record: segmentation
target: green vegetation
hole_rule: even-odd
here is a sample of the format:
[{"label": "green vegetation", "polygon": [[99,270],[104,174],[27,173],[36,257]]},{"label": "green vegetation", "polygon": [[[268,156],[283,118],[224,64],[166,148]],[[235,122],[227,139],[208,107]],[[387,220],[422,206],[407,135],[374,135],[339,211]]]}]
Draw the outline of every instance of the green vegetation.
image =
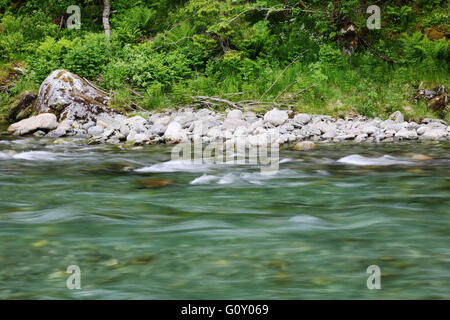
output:
[{"label": "green vegetation", "polygon": [[[103,1],[95,0],[78,1],[81,11],[81,29],[68,30],[65,26],[67,8],[73,1],[44,0],[16,1],[0,0],[0,114],[8,110],[8,103],[21,93],[28,90],[37,91],[41,82],[53,69],[64,68],[87,78],[114,95],[113,104],[117,107],[126,109],[138,107],[146,109],[185,105],[193,102],[191,97],[199,95],[221,97],[234,101],[278,102],[281,106],[301,111],[341,116],[351,113],[383,117],[399,109],[409,118],[438,117],[428,109],[424,101],[413,103],[412,96],[415,89],[422,88],[432,89],[438,85],[449,87],[449,45],[450,15],[447,0],[376,1],[381,10],[381,29],[370,30],[366,27],[368,2],[360,0],[335,1],[303,0],[114,0],[111,4],[111,40],[107,42],[102,23]],[[6,89],[14,65],[27,70],[14,81],[14,87]],[[342,34],[350,25],[354,30]],[[261,109],[264,103],[254,103]],[[448,111],[444,118],[450,119]]]}]

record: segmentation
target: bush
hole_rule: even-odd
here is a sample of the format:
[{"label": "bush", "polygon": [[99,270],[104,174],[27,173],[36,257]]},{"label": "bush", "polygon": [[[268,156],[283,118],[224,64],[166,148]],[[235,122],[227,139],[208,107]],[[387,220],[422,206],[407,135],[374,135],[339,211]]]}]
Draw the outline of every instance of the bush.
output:
[{"label": "bush", "polygon": [[35,12],[33,16],[14,16],[9,13],[7,13],[2,17],[0,27],[0,59],[5,61],[18,59],[25,53],[32,52],[40,40],[47,36],[55,36],[58,28],[56,25],[50,23],[49,18],[44,15],[40,12]]},{"label": "bush", "polygon": [[57,41],[51,37],[47,37],[27,60],[29,66],[32,71],[32,78],[36,83],[40,83],[53,71],[57,69],[64,68],[64,58],[71,50],[80,45],[81,41],[79,38],[71,41],[64,38]]},{"label": "bush", "polygon": [[82,77],[93,79],[101,73],[109,60],[110,51],[105,36],[102,34],[87,34],[79,43],[79,44],[67,53],[64,58],[64,67]]},{"label": "bush", "polygon": [[121,14],[115,15],[111,18],[111,23],[117,33],[120,40],[127,43],[134,42],[140,37],[144,35],[149,33],[151,24],[154,20],[155,16],[155,11],[151,9],[141,6],[137,6],[139,7],[134,7],[125,11]]},{"label": "bush", "polygon": [[447,60],[449,56],[449,45],[445,38],[435,41],[430,40],[420,32],[416,32],[412,36],[405,34],[400,39],[404,46],[403,53],[403,58],[401,62],[407,65],[415,65],[429,72],[444,70],[448,69],[448,64]]},{"label": "bush", "polygon": [[189,62],[183,54],[177,51],[159,53],[155,51],[148,45],[142,45],[140,46],[125,46],[123,53],[123,57],[112,60],[106,67],[103,78],[104,85],[109,88],[116,88],[122,86],[125,82],[136,87],[145,88],[156,83],[161,84],[167,91],[171,84],[176,82],[191,75],[192,71],[189,67]]}]

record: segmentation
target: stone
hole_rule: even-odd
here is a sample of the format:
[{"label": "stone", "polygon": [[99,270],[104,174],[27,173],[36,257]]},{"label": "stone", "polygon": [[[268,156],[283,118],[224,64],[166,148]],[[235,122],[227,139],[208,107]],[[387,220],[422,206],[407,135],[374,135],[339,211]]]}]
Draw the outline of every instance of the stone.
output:
[{"label": "stone", "polygon": [[245,126],[241,126],[237,128],[234,132],[234,136],[239,137],[244,137],[248,135],[248,131],[246,127]]},{"label": "stone", "polygon": [[404,128],[400,130],[395,134],[395,137],[404,140],[408,140],[417,139],[418,136],[416,130],[409,130],[405,128]]},{"label": "stone", "polygon": [[28,133],[32,133],[37,130],[52,130],[57,128],[58,124],[57,119],[55,115],[50,113],[45,113],[26,119],[22,120],[9,126],[8,132],[13,133],[15,135],[23,135]]},{"label": "stone", "polygon": [[32,114],[34,105],[37,98],[37,95],[31,92],[25,92],[12,102],[8,115],[8,120],[11,122],[16,122],[25,119]]},{"label": "stone", "polygon": [[263,128],[264,122],[263,120],[256,120],[258,121],[254,122],[250,125],[248,130],[250,133],[255,131],[258,128]]},{"label": "stone", "polygon": [[154,121],[153,120],[154,125],[160,125],[165,126],[167,127],[171,121],[171,117],[169,116],[164,116],[160,118],[159,118]]},{"label": "stone", "polygon": [[395,111],[395,112],[391,114],[388,118],[388,119],[393,121],[397,123],[399,123],[404,122],[404,118],[403,114],[399,111]]},{"label": "stone", "polygon": [[216,127],[213,127],[209,129],[206,135],[211,138],[214,139],[215,139],[223,137],[223,133],[222,132],[220,129]]},{"label": "stone", "polygon": [[311,116],[308,114],[296,114],[293,119],[292,121],[293,125],[299,127],[304,125],[310,122],[311,120]]},{"label": "stone", "polygon": [[439,140],[443,139],[447,137],[447,131],[443,129],[435,128],[437,129],[429,129],[424,132],[421,136],[420,138],[422,139],[429,140]]},{"label": "stone", "polygon": [[137,133],[141,133],[147,131],[148,128],[146,127],[147,121],[147,120],[140,116],[135,116],[130,118],[129,118],[124,122],[129,126],[130,130],[133,130],[137,132]]},{"label": "stone", "polygon": [[372,135],[370,134],[374,134],[380,130],[376,127],[372,125],[363,125],[361,129],[361,131],[363,134]]},{"label": "stone", "polygon": [[104,131],[104,127],[100,125],[95,125],[97,126],[90,127],[87,132],[88,132],[89,135],[93,136],[97,136],[102,135]]},{"label": "stone", "polygon": [[440,119],[439,119],[426,118],[421,121],[422,124],[439,123],[445,125],[446,125],[446,122],[444,120]]},{"label": "stone", "polygon": [[298,151],[303,151],[312,150],[316,148],[317,146],[314,142],[310,141],[302,141],[295,144],[294,149]]},{"label": "stone", "polygon": [[152,135],[156,135],[160,136],[164,135],[165,131],[167,130],[167,126],[165,126],[161,124],[156,124],[152,126],[151,125],[150,129],[149,129]]},{"label": "stone", "polygon": [[330,130],[326,132],[322,135],[322,138],[327,139],[331,139],[335,137],[336,137],[337,133],[336,130]]},{"label": "stone", "polygon": [[364,133],[365,134],[361,134],[359,135],[355,138],[355,142],[359,143],[367,140],[368,136],[368,135]]},{"label": "stone", "polygon": [[279,110],[275,108],[270,111],[267,112],[264,117],[264,122],[272,124],[274,126],[278,126],[283,124],[287,121],[289,117],[287,112],[283,110]]},{"label": "stone", "polygon": [[234,131],[237,128],[242,126],[246,126],[246,122],[244,120],[233,118],[227,118],[220,127],[224,130],[230,130]]},{"label": "stone", "polygon": [[343,134],[335,137],[334,140],[337,141],[350,140],[355,138],[355,135],[353,133],[349,133],[347,134]]},{"label": "stone", "polygon": [[165,141],[168,143],[177,143],[182,142],[187,140],[187,135],[185,131],[182,128],[181,124],[175,121],[172,121],[168,126],[164,134]]},{"label": "stone", "polygon": [[63,120],[58,126],[55,130],[51,131],[47,134],[47,137],[52,138],[57,138],[65,136],[72,128],[73,121],[71,120]]},{"label": "stone", "polygon": [[411,159],[417,161],[425,161],[430,160],[433,158],[431,157],[426,155],[420,154],[416,154],[412,155]]},{"label": "stone", "polygon": [[87,130],[91,127],[95,126],[96,124],[95,122],[90,120],[90,121],[87,122],[83,125],[82,126],[83,129]]},{"label": "stone", "polygon": [[35,132],[32,134],[36,137],[42,137],[46,135],[47,134],[43,131],[39,130]]},{"label": "stone", "polygon": [[427,127],[425,126],[421,126],[417,129],[417,133],[420,135],[423,135],[427,129]]},{"label": "stone", "polygon": [[241,110],[237,109],[233,110],[231,110],[227,115],[227,119],[241,119],[243,118],[243,114]]},{"label": "stone", "polygon": [[108,107],[110,98],[103,92],[93,86],[84,79],[66,70],[56,70],[49,75],[40,86],[35,108],[37,114],[46,113],[53,113],[61,120],[67,119],[74,120],[95,120],[99,114],[105,113],[110,114],[118,114],[117,111]]},{"label": "stone", "polygon": [[415,122],[408,122],[405,126],[404,128],[411,130],[415,130],[419,128],[420,127],[419,124],[418,124]]}]

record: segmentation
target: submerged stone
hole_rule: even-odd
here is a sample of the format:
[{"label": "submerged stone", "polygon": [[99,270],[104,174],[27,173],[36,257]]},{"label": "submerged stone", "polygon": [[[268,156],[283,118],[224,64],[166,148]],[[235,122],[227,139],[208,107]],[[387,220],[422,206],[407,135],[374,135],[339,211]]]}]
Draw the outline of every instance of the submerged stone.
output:
[{"label": "submerged stone", "polygon": [[295,150],[300,151],[312,150],[316,148],[316,144],[314,142],[310,141],[301,141],[303,142],[298,142],[294,147]]}]

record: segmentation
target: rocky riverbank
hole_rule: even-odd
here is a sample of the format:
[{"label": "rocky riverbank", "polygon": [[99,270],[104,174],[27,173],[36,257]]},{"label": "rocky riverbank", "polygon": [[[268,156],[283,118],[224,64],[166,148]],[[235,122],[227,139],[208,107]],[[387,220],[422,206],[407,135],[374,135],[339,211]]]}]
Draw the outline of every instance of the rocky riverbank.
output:
[{"label": "rocky riverbank", "polygon": [[293,114],[288,111],[275,109],[269,111],[263,115],[258,115],[252,112],[243,112],[239,110],[228,110],[224,112],[216,112],[206,109],[197,110],[189,109],[161,112],[155,112],[129,117],[124,115],[101,113],[95,119],[79,120],[73,120],[67,119],[59,122],[54,114],[46,113],[23,120],[9,127],[8,131],[16,135],[32,134],[36,136],[50,138],[71,137],[86,138],[91,143],[103,143],[118,144],[123,142],[133,144],[166,143],[177,143],[191,141],[199,138],[205,143],[221,140],[230,141],[239,138],[246,138],[252,146],[267,142],[266,137],[278,137],[280,144],[293,143],[301,141],[330,141],[337,142],[344,141],[367,142],[392,142],[402,140],[450,140],[450,128],[442,120],[430,119],[424,119],[420,124],[413,122],[404,121],[403,116],[398,112],[394,113],[388,120],[372,119],[361,117],[338,119],[323,115]]},{"label": "rocky riverbank", "polygon": [[[100,143],[118,144],[122,143],[135,144],[178,143],[201,139],[204,144],[216,141],[225,141],[232,142],[238,139],[245,139],[249,145],[260,145],[277,142],[281,145],[309,141],[316,142],[323,141],[338,142],[342,141],[369,142],[392,142],[402,140],[450,140],[450,127],[441,119],[425,119],[418,123],[405,121],[403,115],[398,111],[394,113],[386,121],[378,118],[371,119],[361,116],[336,119],[329,116],[295,113],[288,110],[279,110],[275,108],[263,114],[235,109],[219,112],[208,109],[185,108],[158,112],[144,112],[139,115],[128,117],[108,107],[109,98],[106,93],[95,87],[87,81],[65,70],[55,70],[42,84],[33,108],[36,116],[22,120],[10,126],[8,130],[11,134],[18,135],[34,134],[39,137],[53,138],[70,137],[87,138],[91,144]],[[307,149],[314,146],[310,143],[297,144],[299,149]]]}]

